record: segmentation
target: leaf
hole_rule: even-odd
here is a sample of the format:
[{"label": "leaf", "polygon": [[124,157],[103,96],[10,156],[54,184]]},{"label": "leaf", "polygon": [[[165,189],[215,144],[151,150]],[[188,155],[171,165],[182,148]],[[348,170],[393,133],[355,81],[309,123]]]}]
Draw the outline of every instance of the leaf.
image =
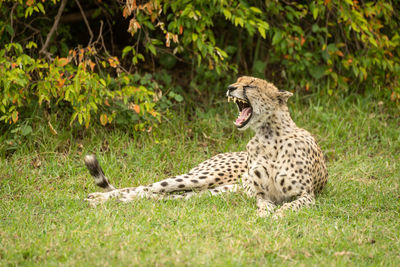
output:
[{"label": "leaf", "polygon": [[323,77],[325,73],[325,68],[321,66],[313,66],[309,68],[309,72],[312,77],[318,80],[319,79]]},{"label": "leaf", "polygon": [[140,106],[138,105],[134,105],[133,108],[133,109],[138,115],[140,112]]},{"label": "leaf", "polygon": [[63,67],[69,63],[69,62],[68,58],[60,58],[56,61],[56,65],[60,67]]},{"label": "leaf", "polygon": [[374,45],[376,47],[378,47],[378,45],[376,41],[373,37],[374,36],[370,36],[369,39],[370,43]]},{"label": "leaf", "polygon": [[279,31],[276,31],[273,37],[272,41],[272,45],[275,45],[280,42],[282,38],[282,34],[281,31],[277,30]]},{"label": "leaf", "polygon": [[181,95],[177,94],[175,96],[175,100],[178,102],[182,102],[183,101],[183,97]]},{"label": "leaf", "polygon": [[251,10],[255,13],[262,14],[262,11],[256,7],[252,7],[254,6],[250,7],[250,11]]},{"label": "leaf", "polygon": [[48,121],[48,125],[52,134],[55,135],[59,134],[57,132],[52,125],[50,121]]},{"label": "leaf", "polygon": [[27,136],[33,132],[32,127],[28,125],[26,125],[21,128],[21,133],[23,136]]},{"label": "leaf", "polygon": [[231,19],[232,15],[230,11],[227,9],[223,9],[223,12],[226,19]]},{"label": "leaf", "polygon": [[122,58],[124,58],[128,52],[130,52],[132,50],[132,46],[126,46],[122,51]]},{"label": "leaf", "polygon": [[318,15],[318,9],[319,8],[315,7],[312,12],[313,13],[313,17],[315,21],[316,20]]},{"label": "leaf", "polygon": [[93,71],[96,64],[89,59],[88,63],[91,69],[91,71]]},{"label": "leaf", "polygon": [[37,44],[35,42],[31,41],[25,46],[25,47],[29,49],[31,49],[33,47],[37,48]]},{"label": "leaf", "polygon": [[43,6],[42,3],[37,3],[37,6],[42,13],[45,14],[45,11]]},{"label": "leaf", "polygon": [[266,39],[266,33],[264,28],[262,27],[258,27],[258,30],[263,39]]},{"label": "leaf", "polygon": [[108,123],[108,119],[106,114],[102,114],[100,117],[100,121],[103,126],[104,126]]},{"label": "leaf", "polygon": [[10,36],[13,36],[15,32],[14,31],[14,30],[11,26],[10,24],[6,24],[5,28],[7,32],[8,32]]},{"label": "leaf", "polygon": [[170,47],[170,34],[168,31],[165,36],[166,42],[166,44],[165,42],[166,47]]},{"label": "leaf", "polygon": [[343,57],[344,56],[343,51],[342,53],[339,49],[337,52],[336,50],[336,53],[338,56]]},{"label": "leaf", "polygon": [[148,44],[147,47],[153,55],[156,55],[156,49],[154,45],[150,44]]},{"label": "leaf", "polygon": [[300,45],[303,46],[305,42],[305,39],[302,35],[301,38]]},{"label": "leaf", "polygon": [[18,120],[18,111],[14,111],[12,114],[12,120],[15,124]]},{"label": "leaf", "polygon": [[108,58],[109,63],[111,67],[116,68],[117,66],[118,63],[119,65],[118,59],[115,57],[112,57]]},{"label": "leaf", "polygon": [[83,119],[82,115],[80,112],[78,115],[78,121],[80,125],[82,125]]}]

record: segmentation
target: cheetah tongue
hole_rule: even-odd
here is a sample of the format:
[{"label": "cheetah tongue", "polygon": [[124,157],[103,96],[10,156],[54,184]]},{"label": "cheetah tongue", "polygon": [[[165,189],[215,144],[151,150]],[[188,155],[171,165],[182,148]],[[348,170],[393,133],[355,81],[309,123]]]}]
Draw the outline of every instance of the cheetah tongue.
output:
[{"label": "cheetah tongue", "polygon": [[236,118],[235,124],[236,126],[240,126],[248,119],[251,114],[251,107],[246,107],[248,108],[244,108],[240,113],[237,119]]}]

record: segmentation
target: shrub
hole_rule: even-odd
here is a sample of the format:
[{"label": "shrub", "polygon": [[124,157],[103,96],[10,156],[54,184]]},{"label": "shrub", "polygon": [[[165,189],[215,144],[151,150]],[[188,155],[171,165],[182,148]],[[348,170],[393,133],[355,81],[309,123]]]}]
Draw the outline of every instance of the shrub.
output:
[{"label": "shrub", "polygon": [[[133,124],[135,130],[143,130],[147,124],[159,121],[165,109],[171,107],[172,103],[182,101],[182,94],[192,90],[211,93],[214,89],[223,79],[239,73],[265,77],[282,87],[295,90],[314,91],[318,89],[329,94],[347,94],[357,92],[378,92],[400,103],[399,66],[400,50],[399,19],[396,13],[399,7],[396,2],[384,1],[329,0],[303,1],[235,1],[215,0],[211,1],[189,0],[168,1],[158,0],[143,1],[127,0],[122,6],[116,2],[51,0],[16,0],[12,1],[0,1],[0,13],[5,20],[0,21],[0,87],[0,122],[16,123],[29,116],[34,109],[68,113],[70,117],[69,124],[73,126],[77,123],[88,127],[94,118],[102,124]],[[81,32],[89,33],[82,37]]]}]

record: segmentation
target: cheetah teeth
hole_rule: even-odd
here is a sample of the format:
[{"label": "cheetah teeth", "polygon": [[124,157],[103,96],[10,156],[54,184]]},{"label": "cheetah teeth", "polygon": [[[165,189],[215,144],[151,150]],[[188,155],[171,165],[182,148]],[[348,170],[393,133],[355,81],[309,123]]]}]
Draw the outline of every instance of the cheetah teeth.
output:
[{"label": "cheetah teeth", "polygon": [[231,100],[236,103],[237,102],[247,103],[247,101],[246,100],[234,97],[228,96],[228,102],[232,101]]}]

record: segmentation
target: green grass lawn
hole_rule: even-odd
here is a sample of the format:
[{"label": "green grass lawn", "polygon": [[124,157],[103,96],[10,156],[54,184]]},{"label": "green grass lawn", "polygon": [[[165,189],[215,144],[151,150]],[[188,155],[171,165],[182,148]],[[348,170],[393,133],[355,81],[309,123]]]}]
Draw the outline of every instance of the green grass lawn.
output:
[{"label": "green grass lawn", "polygon": [[0,161],[0,265],[60,265],[93,266],[116,265],[197,265],[230,266],[283,264],[287,265],[360,266],[369,265],[400,266],[400,125],[399,110],[368,98],[339,100],[315,96],[300,99],[293,98],[290,102],[292,116],[297,124],[315,134],[327,158],[330,176],[328,185],[316,201],[316,205],[278,220],[256,218],[255,200],[240,194],[227,194],[220,197],[203,196],[184,201],[163,201],[139,200],[125,204],[111,201],[94,209],[83,201],[88,193],[98,191],[83,163],[83,156],[88,153],[96,153],[107,175],[116,187],[125,187],[148,183],[188,171],[198,163],[220,152],[244,150],[246,144],[252,135],[251,131],[240,133],[232,125],[237,109],[223,99],[208,108],[202,107],[188,116],[182,111],[151,132],[132,133],[95,127],[79,135],[70,130],[57,128],[57,120],[51,121],[58,131],[57,137],[52,135],[45,121],[38,121],[34,126],[34,138],[29,143],[22,143],[16,151]]}]

